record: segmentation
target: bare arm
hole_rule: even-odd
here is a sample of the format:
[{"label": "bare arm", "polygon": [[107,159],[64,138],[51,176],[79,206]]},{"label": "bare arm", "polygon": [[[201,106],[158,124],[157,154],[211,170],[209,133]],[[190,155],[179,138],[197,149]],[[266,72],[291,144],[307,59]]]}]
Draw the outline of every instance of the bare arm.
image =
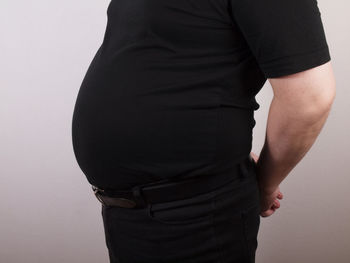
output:
[{"label": "bare arm", "polygon": [[330,62],[327,63],[305,71],[290,75],[277,78],[270,78],[269,81],[273,89],[274,95],[269,111],[265,141],[257,163],[257,171],[258,179],[261,191],[269,194],[273,193],[282,181],[304,156],[314,143],[322,128],[329,114],[335,95],[335,80]]}]

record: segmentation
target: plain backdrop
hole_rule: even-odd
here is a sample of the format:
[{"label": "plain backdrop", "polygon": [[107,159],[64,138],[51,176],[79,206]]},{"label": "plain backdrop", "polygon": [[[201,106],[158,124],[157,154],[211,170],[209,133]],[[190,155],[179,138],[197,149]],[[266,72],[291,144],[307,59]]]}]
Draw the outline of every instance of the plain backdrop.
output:
[{"label": "plain backdrop", "polygon": [[[1,0],[0,7],[0,218],[0,263],[7,263],[108,263],[108,256],[105,244],[100,206],[74,157],[71,141],[71,123],[74,104],[83,77],[102,40],[107,20],[106,11],[109,0],[46,1],[42,0],[23,1]],[[304,158],[281,184],[280,188],[285,197],[276,213],[269,217],[262,218],[258,238],[257,263],[302,263],[306,262],[329,263],[348,263],[350,259],[350,167],[349,150],[350,122],[349,118],[350,82],[349,66],[350,54],[349,12],[350,4],[347,0],[319,0],[318,4],[321,12],[337,83],[337,95],[329,118],[316,142]],[[257,98],[261,108],[255,112],[256,125],[254,129],[253,151],[259,154],[264,141],[267,116],[273,90],[267,81]]]}]

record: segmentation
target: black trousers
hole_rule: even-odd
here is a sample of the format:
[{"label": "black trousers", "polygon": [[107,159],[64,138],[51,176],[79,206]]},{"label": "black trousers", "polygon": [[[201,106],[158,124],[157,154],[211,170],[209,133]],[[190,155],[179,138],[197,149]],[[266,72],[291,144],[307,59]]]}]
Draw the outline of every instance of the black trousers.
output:
[{"label": "black trousers", "polygon": [[213,191],[182,200],[153,204],[145,208],[137,209],[131,209],[119,207],[110,207],[102,206],[102,213],[106,245],[109,253],[110,263],[251,263],[255,262],[255,255],[258,243],[257,238],[260,222],[260,215],[259,190],[254,169],[238,178],[234,178],[230,183]]}]

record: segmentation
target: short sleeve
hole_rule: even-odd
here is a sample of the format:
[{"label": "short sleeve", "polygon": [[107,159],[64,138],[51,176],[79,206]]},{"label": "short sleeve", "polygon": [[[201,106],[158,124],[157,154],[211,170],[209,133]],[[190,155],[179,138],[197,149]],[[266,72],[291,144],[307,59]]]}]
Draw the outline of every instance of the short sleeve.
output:
[{"label": "short sleeve", "polygon": [[317,0],[229,0],[229,11],[233,21],[241,32],[258,63],[266,78],[278,77],[303,71],[318,66],[327,62],[331,59],[319,10]]}]

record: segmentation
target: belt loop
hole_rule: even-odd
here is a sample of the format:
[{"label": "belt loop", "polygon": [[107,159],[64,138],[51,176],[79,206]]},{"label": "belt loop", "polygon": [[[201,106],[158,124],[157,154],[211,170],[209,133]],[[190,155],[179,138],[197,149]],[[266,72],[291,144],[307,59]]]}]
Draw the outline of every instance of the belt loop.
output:
[{"label": "belt loop", "polygon": [[142,194],[141,187],[138,185],[137,185],[132,188],[133,197],[134,196],[136,198],[138,205],[141,204],[144,208],[146,205],[146,203],[144,198]]}]

